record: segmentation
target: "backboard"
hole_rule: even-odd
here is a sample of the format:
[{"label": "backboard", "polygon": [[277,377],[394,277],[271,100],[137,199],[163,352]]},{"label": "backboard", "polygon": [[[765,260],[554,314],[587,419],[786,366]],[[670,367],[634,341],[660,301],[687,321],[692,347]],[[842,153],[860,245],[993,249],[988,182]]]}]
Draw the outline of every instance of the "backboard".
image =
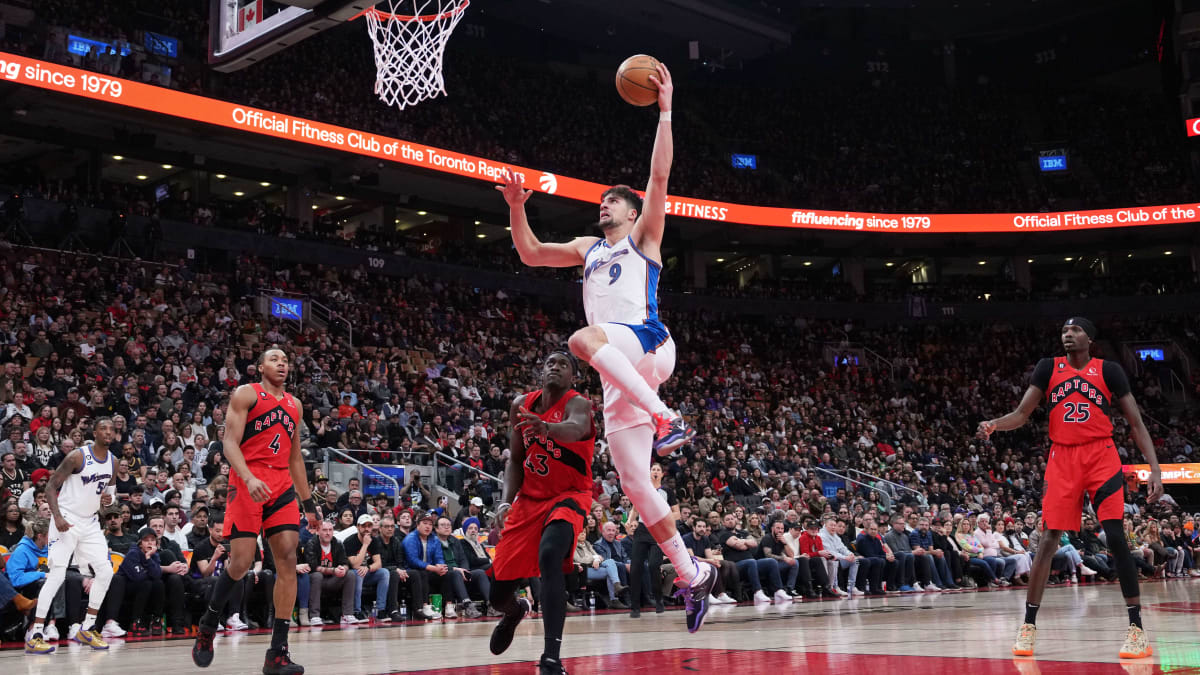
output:
[{"label": "backboard", "polygon": [[375,6],[375,0],[287,0],[280,2],[273,0],[210,0],[209,64],[217,71],[230,72],[246,67],[321,31],[334,27]]}]

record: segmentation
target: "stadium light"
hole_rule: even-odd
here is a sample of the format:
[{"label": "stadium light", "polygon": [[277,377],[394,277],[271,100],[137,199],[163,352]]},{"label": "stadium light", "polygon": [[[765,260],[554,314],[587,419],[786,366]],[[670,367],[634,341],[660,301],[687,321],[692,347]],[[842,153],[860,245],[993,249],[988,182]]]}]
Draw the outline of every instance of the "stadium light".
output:
[{"label": "stadium light", "polygon": [[244,192],[242,191],[236,191],[232,194],[239,197],[244,195]]},{"label": "stadium light", "polygon": [[139,174],[135,177],[139,180],[147,180],[147,177],[148,176]]}]

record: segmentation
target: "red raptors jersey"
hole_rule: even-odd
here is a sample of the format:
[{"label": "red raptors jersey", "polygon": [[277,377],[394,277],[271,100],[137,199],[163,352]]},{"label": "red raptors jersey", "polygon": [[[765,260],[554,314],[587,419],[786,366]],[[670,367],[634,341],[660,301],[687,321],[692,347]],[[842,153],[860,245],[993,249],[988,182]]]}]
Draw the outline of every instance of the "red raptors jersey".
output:
[{"label": "red raptors jersey", "polygon": [[1113,428],[1111,415],[1117,400],[1129,392],[1128,381],[1123,371],[1117,363],[1097,358],[1092,359],[1079,370],[1073,368],[1065,356],[1040,361],[1035,369],[1032,383],[1044,391],[1050,405],[1049,435],[1052,442],[1064,445],[1078,445],[1101,439],[1111,438]]},{"label": "red raptors jersey", "polygon": [[260,383],[253,383],[252,387],[256,393],[256,401],[249,411],[240,447],[248,464],[259,463],[273,468],[288,469],[292,442],[297,432],[298,410],[295,400],[290,394],[285,393],[282,399],[277,399],[271,394],[264,390]]},{"label": "red raptors jersey", "polygon": [[[575,492],[590,492],[592,488],[592,464],[595,448],[595,425],[589,420],[591,428],[587,437],[577,442],[561,442],[551,438],[541,439],[530,429],[524,429],[523,438],[526,448],[526,459],[524,463],[524,480],[519,493],[535,499],[548,499]],[[538,416],[547,423],[556,423],[564,420],[566,403],[580,394],[572,390],[566,393],[545,412]],[[523,406],[531,411],[543,392],[539,390],[526,395]]]}]

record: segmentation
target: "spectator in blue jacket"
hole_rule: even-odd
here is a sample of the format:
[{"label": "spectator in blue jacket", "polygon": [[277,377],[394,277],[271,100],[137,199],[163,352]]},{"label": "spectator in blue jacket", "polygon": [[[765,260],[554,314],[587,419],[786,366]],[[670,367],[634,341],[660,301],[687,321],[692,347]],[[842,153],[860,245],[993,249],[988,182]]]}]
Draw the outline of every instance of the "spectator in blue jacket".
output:
[{"label": "spectator in blue jacket", "polygon": [[132,593],[133,601],[130,614],[131,632],[132,636],[163,635],[162,617],[165,601],[165,586],[158,547],[158,536],[149,526],[140,530],[137,544],[130,548],[113,579],[105,603],[109,610],[106,614],[109,621],[117,620],[127,592]]},{"label": "spectator in blue jacket", "polygon": [[930,570],[931,578],[927,582],[931,581],[935,585],[945,590],[955,590],[959,588],[953,581],[953,576],[942,551],[934,546],[933,534],[929,526],[929,519],[925,517],[918,517],[916,529],[909,533],[909,542],[914,554],[918,556],[928,557],[930,564]]},{"label": "spectator in blue jacket", "polygon": [[[46,567],[43,561],[47,555],[49,520],[44,518],[38,518],[27,527],[26,534],[13,550],[5,570],[9,580],[14,588],[22,597],[36,600],[46,578]],[[65,616],[81,618],[82,578],[76,574],[67,576],[63,588],[63,594],[67,601]],[[47,640],[59,640],[59,633],[54,621],[50,619],[45,626]],[[58,619],[64,618],[59,609],[60,605],[56,602],[51,608],[51,612]]]},{"label": "spectator in blue jacket", "polygon": [[[445,562],[440,541],[432,534],[435,521],[433,514],[426,514],[419,519],[416,528],[404,538],[404,549],[410,575],[418,575],[422,577],[420,587],[429,590],[432,577],[443,577],[450,571]],[[421,608],[419,616],[426,617],[433,617],[437,616],[429,602],[428,596],[420,598]],[[418,601],[415,597],[414,604]]]},{"label": "spectator in blue jacket", "polygon": [[29,525],[24,536],[13,551],[6,565],[7,576],[17,592],[27,597],[36,598],[46,576],[39,559],[44,559],[49,554],[47,549],[49,521],[43,518],[38,518]]}]

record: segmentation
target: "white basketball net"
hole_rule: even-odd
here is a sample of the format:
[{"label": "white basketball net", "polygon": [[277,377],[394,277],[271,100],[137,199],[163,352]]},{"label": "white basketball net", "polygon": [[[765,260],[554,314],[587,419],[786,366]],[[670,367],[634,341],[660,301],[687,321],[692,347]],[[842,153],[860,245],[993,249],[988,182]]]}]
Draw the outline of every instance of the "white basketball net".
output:
[{"label": "white basketball net", "polygon": [[370,37],[373,43],[377,75],[375,91],[384,103],[397,106],[401,109],[446,92],[442,68],[444,51],[448,40],[469,4],[469,0],[384,0],[376,8],[365,13]]}]

